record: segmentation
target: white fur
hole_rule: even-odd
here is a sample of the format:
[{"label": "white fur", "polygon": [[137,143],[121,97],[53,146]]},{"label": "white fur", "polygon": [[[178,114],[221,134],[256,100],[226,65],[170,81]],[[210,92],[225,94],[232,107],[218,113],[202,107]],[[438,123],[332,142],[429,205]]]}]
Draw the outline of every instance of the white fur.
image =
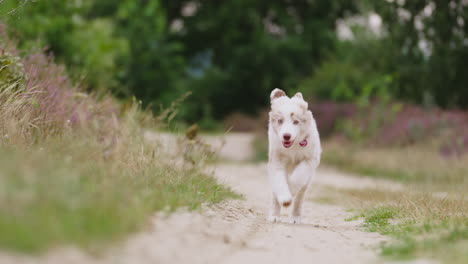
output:
[{"label": "white fur", "polygon": [[[320,162],[321,151],[321,147],[319,135],[316,124],[311,112],[308,109],[308,104],[302,99],[302,94],[298,93],[291,98],[287,97],[283,91],[279,89],[274,89],[270,95],[271,101],[271,111],[270,111],[268,135],[269,141],[269,156],[268,171],[272,188],[272,198],[270,211],[268,220],[272,222],[279,222],[281,206],[288,207],[292,202],[293,206],[290,221],[292,223],[300,223],[301,219],[302,204],[309,184]],[[307,144],[305,147],[298,144],[306,138]],[[284,139],[285,133],[290,135],[290,141]],[[293,142],[288,148],[283,145],[284,140],[288,146],[288,143]]]}]

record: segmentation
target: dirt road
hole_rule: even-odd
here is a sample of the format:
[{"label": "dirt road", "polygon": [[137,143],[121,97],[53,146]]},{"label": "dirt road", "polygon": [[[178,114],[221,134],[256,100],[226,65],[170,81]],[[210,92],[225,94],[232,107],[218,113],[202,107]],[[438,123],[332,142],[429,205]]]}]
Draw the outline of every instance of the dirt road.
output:
[{"label": "dirt road", "polygon": [[[126,250],[115,258],[120,263],[132,263],[138,256],[142,263],[148,260],[154,263],[257,263],[372,263],[381,262],[377,256],[377,246],[385,238],[377,234],[361,230],[359,221],[344,221],[350,215],[342,207],[316,203],[309,197],[304,206],[303,225],[293,225],[285,223],[274,224],[268,223],[265,219],[269,202],[269,188],[265,163],[255,164],[246,162],[253,156],[251,147],[252,135],[246,134],[230,134],[222,140],[218,137],[207,137],[208,142],[215,146],[223,146],[220,152],[223,162],[213,167],[214,174],[221,182],[230,186],[237,192],[243,194],[245,199],[241,201],[232,201],[210,208],[200,213],[190,213],[184,212],[172,215],[164,220],[162,216],[155,217],[152,231],[135,237],[124,246]],[[316,185],[329,186],[336,188],[364,188],[383,185],[387,183],[358,178],[343,174],[331,169],[321,169],[315,182]],[[313,195],[314,187],[312,187],[309,194]]]},{"label": "dirt road", "polygon": [[[253,153],[249,146],[253,136],[242,134],[233,134],[226,137],[224,147],[221,153],[225,162],[218,164],[212,168],[216,177],[222,182],[230,186],[236,191],[244,195],[244,200],[228,202],[207,208],[200,212],[188,212],[182,211],[168,216],[157,214],[148,228],[105,253],[92,257],[75,249],[61,249],[47,254],[39,259],[35,258],[0,255],[0,263],[121,263],[137,264],[142,263],[189,263],[193,264],[202,263],[224,264],[233,263],[317,263],[381,263],[377,256],[378,243],[386,239],[375,233],[371,233],[361,230],[359,221],[344,221],[350,214],[341,207],[313,202],[314,186],[331,186],[335,188],[348,188],[371,187],[385,183],[362,179],[342,174],[330,169],[321,168],[317,176],[304,205],[303,223],[299,225],[283,223],[270,224],[265,220],[270,192],[266,172],[266,164],[254,164],[246,162]],[[219,137],[209,137],[208,141],[215,145],[220,144]]]}]

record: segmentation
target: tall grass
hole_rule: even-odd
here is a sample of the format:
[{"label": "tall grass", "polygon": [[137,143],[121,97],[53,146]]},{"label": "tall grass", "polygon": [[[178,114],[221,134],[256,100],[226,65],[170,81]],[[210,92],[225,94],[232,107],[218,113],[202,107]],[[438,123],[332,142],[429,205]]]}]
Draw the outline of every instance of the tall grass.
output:
[{"label": "tall grass", "polygon": [[[88,247],[119,238],[142,227],[156,210],[172,211],[181,206],[191,209],[199,208],[202,203],[214,203],[235,195],[204,173],[204,164],[211,154],[204,145],[191,143],[182,138],[176,152],[169,152],[156,142],[145,142],[143,132],[161,126],[159,119],[139,109],[139,103],[134,101],[122,106],[110,97],[101,98],[85,93],[69,79],[65,68],[54,63],[53,58],[40,53],[19,57],[12,41],[3,34],[0,43],[0,55],[4,59],[0,70],[0,247],[28,252],[42,251],[54,246],[71,244]],[[186,152],[190,152],[190,160],[185,160]]]},{"label": "tall grass", "polygon": [[402,147],[365,147],[358,145],[341,141],[335,141],[331,140],[324,144],[323,161],[329,165],[333,165],[345,170],[356,173],[374,177],[380,177],[422,185],[430,189],[442,191],[459,192],[468,189],[468,155],[464,155],[457,157],[447,157],[440,155],[435,145],[428,142]]}]

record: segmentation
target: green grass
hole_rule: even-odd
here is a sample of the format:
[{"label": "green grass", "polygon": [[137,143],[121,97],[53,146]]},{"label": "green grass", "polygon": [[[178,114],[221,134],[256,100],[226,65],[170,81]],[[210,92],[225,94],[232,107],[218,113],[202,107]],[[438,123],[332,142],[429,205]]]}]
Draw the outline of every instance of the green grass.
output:
[{"label": "green grass", "polygon": [[217,203],[224,199],[238,196],[218,183],[211,177],[202,173],[199,166],[175,166],[170,162],[162,161],[160,157],[163,153],[153,153],[158,147],[147,143],[145,147],[136,143],[115,157],[103,158],[103,147],[83,140],[69,141],[65,139],[56,139],[38,146],[22,149],[11,147],[0,147],[0,247],[12,250],[32,253],[40,252],[52,247],[71,243],[88,249],[120,238],[143,227],[153,213],[159,210],[172,211],[181,207],[197,210],[204,203]]},{"label": "green grass", "polygon": [[[390,207],[386,205],[368,209],[361,214],[365,221],[363,225],[367,231],[380,233],[391,237],[395,240],[382,245],[381,251],[383,256],[395,259],[412,259],[420,257],[422,258],[437,259],[445,263],[466,263],[468,260],[468,253],[466,249],[468,244],[468,216],[446,216],[439,217],[431,216],[420,218],[408,218],[408,215],[402,214],[399,207]],[[393,224],[390,220],[396,221]]]},{"label": "green grass", "polygon": [[366,212],[364,226],[369,232],[377,232],[385,233],[389,232],[389,228],[392,226],[389,221],[389,220],[393,219],[398,216],[398,211],[396,208],[384,206],[374,208]]},{"label": "green grass", "polygon": [[418,258],[435,259],[445,263],[466,263],[468,259],[466,248],[468,244],[468,203],[464,194],[454,193],[443,199],[417,189],[413,185],[403,190],[392,191],[377,189],[339,189],[327,188],[319,191],[319,197],[329,197],[334,204],[346,205],[353,214],[344,221],[355,221],[362,218],[363,222],[362,227],[369,232],[377,232],[392,238],[388,242],[381,244],[381,254],[386,258],[397,260],[405,260]]}]

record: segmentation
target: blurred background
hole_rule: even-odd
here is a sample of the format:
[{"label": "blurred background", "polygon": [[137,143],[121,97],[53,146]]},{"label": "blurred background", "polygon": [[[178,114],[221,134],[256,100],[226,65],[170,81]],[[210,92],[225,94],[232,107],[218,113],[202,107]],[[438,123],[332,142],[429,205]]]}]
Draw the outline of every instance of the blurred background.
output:
[{"label": "blurred background", "polygon": [[[35,126],[47,128],[41,135],[56,135],[68,130],[63,123],[90,120],[100,123],[99,137],[111,142],[103,148],[104,153],[114,145],[116,136],[107,132],[135,102],[152,115],[169,123],[169,128],[180,132],[195,124],[203,131],[217,133],[227,131],[253,134],[254,161],[265,161],[267,153],[266,130],[270,91],[277,87],[289,93],[302,92],[316,118],[324,144],[323,163],[358,174],[417,184],[417,189],[465,195],[467,189],[468,157],[468,0],[275,0],[235,0],[231,1],[193,0],[0,0],[0,84],[44,88],[52,97],[38,98],[45,116],[53,118],[57,125],[51,129],[49,118]],[[458,205],[437,211],[438,220],[447,220],[447,215],[462,212],[463,219],[450,220],[456,230],[456,240],[468,240],[467,202],[463,197],[456,199]],[[434,212],[427,208],[416,220],[434,219]],[[80,100],[90,93],[94,101],[84,105]],[[55,87],[62,87],[75,93],[56,92]],[[468,257],[460,250],[460,264]],[[74,109],[88,117],[81,120]],[[6,135],[12,136],[11,130],[1,130]],[[48,105],[63,105],[63,110]]]},{"label": "blurred background", "polygon": [[[146,106],[157,112],[188,92],[192,93],[180,107],[177,119],[188,122],[199,122],[208,128],[236,112],[255,116],[268,105],[268,93],[277,86],[290,92],[301,91],[313,104],[324,101],[338,103],[326,107],[346,108],[347,115],[351,108],[365,106],[376,99],[386,103],[403,102],[423,108],[462,109],[468,107],[468,77],[467,73],[468,45],[466,20],[468,2],[463,0],[445,1],[409,1],[399,0],[377,1],[350,1],[344,0],[322,1],[303,0],[257,1],[245,0],[227,1],[127,0],[73,0],[69,1],[3,0],[0,6],[0,16],[8,26],[8,31],[16,37],[22,49],[44,49],[66,65],[69,72],[84,84],[89,91],[110,91],[121,99],[135,95]],[[394,113],[404,109],[394,106]]]},{"label": "blurred background", "polygon": [[248,0],[224,1],[130,0],[83,0],[63,1],[3,0],[0,6],[0,15],[4,30],[14,42],[19,54],[41,52],[65,65],[66,74],[83,92],[102,97],[111,94],[125,105],[136,98],[144,108],[158,116],[170,107],[175,112],[164,117],[178,131],[196,123],[203,131],[232,131],[255,132],[259,137],[255,142],[259,160],[266,158],[265,134],[270,91],[277,86],[289,93],[302,92],[317,120],[321,136],[331,142],[345,142],[358,146],[398,148],[420,146],[437,156],[458,159],[468,151],[468,63],[468,28],[464,21],[468,18],[468,0],[440,1],[420,0],[350,1],[344,0],[322,1],[305,0],[257,1]]},{"label": "blurred background", "polygon": [[442,1],[417,0],[355,1],[340,0],[326,1],[299,0],[265,1],[240,0],[225,2],[214,1],[138,0],[98,0],[48,1],[6,0],[1,2],[0,13],[10,35],[15,37],[20,50],[41,50],[55,57],[57,61],[66,65],[68,73],[88,91],[100,94],[111,93],[123,101],[133,96],[142,101],[143,107],[158,113],[184,98],[172,120],[178,125],[198,123],[204,130],[254,131],[266,127],[265,111],[268,107],[268,93],[277,86],[291,93],[299,91],[303,93],[317,118],[322,137],[338,133],[354,141],[369,141],[374,144],[411,144],[431,136],[439,136],[438,151],[444,156],[459,155],[468,149],[467,114],[462,110],[468,108],[468,41],[465,20],[468,15],[468,1]]}]

